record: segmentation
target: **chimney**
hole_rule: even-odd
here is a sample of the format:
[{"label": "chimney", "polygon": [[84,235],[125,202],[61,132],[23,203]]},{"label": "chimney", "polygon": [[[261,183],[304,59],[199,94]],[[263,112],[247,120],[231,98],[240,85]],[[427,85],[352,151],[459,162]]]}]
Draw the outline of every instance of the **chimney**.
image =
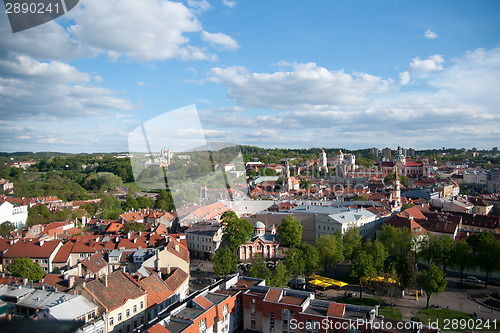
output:
[{"label": "chimney", "polygon": [[131,237],[131,232],[128,232],[127,234],[127,238],[130,239]]},{"label": "chimney", "polygon": [[22,282],[25,287],[28,283],[28,278],[24,278],[22,281]]},{"label": "chimney", "polygon": [[168,263],[167,268],[167,274],[170,275],[171,271],[170,265]]},{"label": "chimney", "polygon": [[44,240],[40,240],[39,243],[39,244],[41,248],[44,244]]},{"label": "chimney", "polygon": [[105,287],[108,287],[108,276],[106,275],[104,275],[104,283]]},{"label": "chimney", "polygon": [[69,289],[73,288],[75,281],[75,276],[69,276],[68,279],[68,288],[71,288]]}]

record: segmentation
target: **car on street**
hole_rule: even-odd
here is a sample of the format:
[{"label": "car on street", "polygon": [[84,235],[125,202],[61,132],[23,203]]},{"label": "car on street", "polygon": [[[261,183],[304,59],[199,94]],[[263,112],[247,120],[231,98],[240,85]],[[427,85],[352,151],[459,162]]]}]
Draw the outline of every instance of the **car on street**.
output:
[{"label": "car on street", "polygon": [[479,279],[473,276],[470,276],[466,278],[467,282],[481,283],[483,282]]}]

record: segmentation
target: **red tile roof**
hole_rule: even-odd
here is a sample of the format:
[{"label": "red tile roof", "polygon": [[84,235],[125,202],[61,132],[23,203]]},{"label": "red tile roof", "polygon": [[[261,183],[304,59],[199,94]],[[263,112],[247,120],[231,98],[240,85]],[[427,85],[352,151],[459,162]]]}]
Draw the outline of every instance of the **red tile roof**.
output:
[{"label": "red tile roof", "polygon": [[213,303],[211,302],[207,299],[201,295],[195,298],[194,301],[196,303],[200,306],[205,310],[206,310],[213,306]]},{"label": "red tile roof", "polygon": [[345,305],[343,304],[332,302],[330,302],[327,312],[327,316],[329,317],[333,317],[342,318],[344,315],[345,309]]},{"label": "red tile roof", "polygon": [[393,226],[397,228],[401,228],[403,227],[411,230],[414,234],[419,235],[421,235],[427,233],[427,230],[424,228],[418,223],[413,220],[413,219],[401,217],[397,215],[396,215],[387,220],[382,226],[386,224],[392,225]]},{"label": "red tile roof", "polygon": [[116,233],[120,232],[120,230],[125,226],[121,223],[110,223],[108,227],[105,232],[108,233]]},{"label": "red tile roof", "polygon": [[85,283],[84,289],[96,298],[108,311],[112,311],[122,306],[130,299],[136,299],[147,293],[140,288],[124,274],[120,269],[107,276],[108,284],[106,288],[104,281],[104,278],[93,280]]},{"label": "red tile roof", "polygon": [[181,269],[180,268],[176,268],[171,273],[164,281],[168,288],[175,293],[184,282],[188,279],[189,275]]},{"label": "red tile roof", "polygon": [[159,323],[146,330],[145,332],[152,333],[171,333],[171,331],[170,331]]},{"label": "red tile roof", "polygon": [[86,267],[87,271],[89,271],[93,273],[97,273],[99,271],[103,268],[107,266],[107,262],[104,259],[102,253],[95,253],[90,257],[86,259],[81,261],[82,266]]},{"label": "red tile roof", "polygon": [[282,289],[270,288],[267,293],[264,300],[266,301],[273,302],[279,302],[280,299],[282,294]]},{"label": "red tile roof", "polygon": [[141,279],[137,282],[141,287],[143,289],[147,292],[147,303],[149,308],[156,305],[161,303],[174,294],[168,287],[166,283],[153,271],[148,277]]},{"label": "red tile roof", "polygon": [[65,263],[67,262],[74,244],[72,243],[74,242],[68,242],[64,244],[63,244],[54,258],[53,262],[56,263]]},{"label": "red tile roof", "polygon": [[4,253],[3,258],[20,258],[24,257],[33,258],[49,258],[52,253],[54,252],[61,242],[59,240],[43,241],[31,241],[19,241],[14,244]]}]

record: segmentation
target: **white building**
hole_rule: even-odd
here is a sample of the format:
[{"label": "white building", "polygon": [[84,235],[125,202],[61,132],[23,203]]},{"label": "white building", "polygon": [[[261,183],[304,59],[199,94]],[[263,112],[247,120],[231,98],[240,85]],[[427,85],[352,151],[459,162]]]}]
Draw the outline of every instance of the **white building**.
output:
[{"label": "white building", "polygon": [[314,214],[315,218],[315,222],[316,238],[328,234],[332,235],[339,231],[343,234],[350,228],[357,227],[361,236],[374,237],[376,230],[377,215],[374,214],[365,209],[354,209],[346,207],[313,206],[303,205],[294,208],[289,212],[296,213],[305,213]]},{"label": "white building", "polygon": [[8,221],[12,223],[16,228],[20,228],[25,225],[28,218],[28,209],[27,205],[14,206],[14,205],[6,201],[0,202],[0,224]]},{"label": "white building", "polygon": [[203,258],[209,258],[219,247],[222,241],[222,229],[219,222],[215,221],[210,221],[206,222],[201,222],[191,225],[189,229],[187,229],[186,234],[188,248],[190,252],[194,257]]}]

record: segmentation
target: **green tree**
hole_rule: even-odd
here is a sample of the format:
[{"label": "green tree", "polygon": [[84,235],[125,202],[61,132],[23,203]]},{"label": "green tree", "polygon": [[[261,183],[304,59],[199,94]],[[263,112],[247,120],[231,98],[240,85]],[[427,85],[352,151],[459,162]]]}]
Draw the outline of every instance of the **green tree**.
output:
[{"label": "green tree", "polygon": [[369,254],[364,250],[357,252],[357,253],[353,262],[351,266],[351,276],[359,282],[360,294],[360,300],[363,296],[363,287],[366,282],[368,278],[376,276],[376,270],[373,264],[373,255]]},{"label": "green tree", "polygon": [[479,245],[477,249],[477,253],[476,260],[478,266],[481,271],[485,272],[485,288],[487,288],[489,276],[492,272],[496,272],[500,271],[500,260],[497,258],[500,258],[500,241],[495,238],[491,233],[487,232],[483,232],[483,236]]},{"label": "green tree", "polygon": [[429,300],[432,295],[439,295],[445,290],[447,283],[445,279],[445,272],[435,265],[431,264],[426,271],[422,272],[419,278],[420,283],[422,288],[426,293],[427,300],[426,304],[426,308],[430,307],[429,306]]},{"label": "green tree", "polygon": [[276,266],[273,274],[271,274],[268,285],[274,287],[279,287],[277,288],[285,287],[290,279],[291,275],[286,266],[284,262],[280,261]]},{"label": "green tree", "polygon": [[266,263],[263,257],[259,256],[255,256],[257,257],[254,257],[251,263],[251,268],[250,268],[248,273],[251,277],[258,278],[266,280],[266,283],[270,280],[271,272]]},{"label": "green tree", "polygon": [[305,178],[301,180],[300,179],[299,186],[302,189],[310,189],[312,187],[312,183],[307,179]]},{"label": "green tree", "polygon": [[303,228],[299,220],[296,220],[293,215],[289,215],[283,219],[281,224],[278,228],[278,234],[281,244],[286,247],[297,246],[301,243],[302,236],[302,232]]},{"label": "green tree", "polygon": [[15,230],[15,226],[9,221],[7,221],[0,224],[0,234],[1,236],[5,236],[11,232]]},{"label": "green tree", "polygon": [[92,217],[96,215],[99,209],[99,205],[96,203],[87,203],[81,206],[80,207],[80,208],[85,210],[88,214],[88,215]]},{"label": "green tree", "polygon": [[122,230],[123,233],[134,232],[142,232],[146,231],[146,226],[142,223],[141,223],[134,221],[129,221],[131,222],[126,222],[122,225],[124,225],[124,227]]},{"label": "green tree", "polygon": [[169,211],[172,210],[173,206],[173,200],[172,196],[170,192],[165,190],[160,190],[160,191],[157,197],[156,196],[155,208],[161,210],[165,211]]},{"label": "green tree", "polygon": [[226,246],[219,248],[212,257],[211,259],[214,269],[215,275],[225,276],[236,272],[238,260],[234,254],[233,250]]},{"label": "green tree", "polygon": [[383,271],[385,262],[388,257],[388,252],[384,245],[378,239],[372,242],[369,238],[363,246],[366,252],[371,254],[373,259],[373,265],[376,271],[379,272]]},{"label": "green tree", "polygon": [[350,259],[351,261],[353,260],[356,253],[361,247],[361,240],[362,238],[357,227],[352,227],[347,230],[342,239],[343,243],[344,255],[346,259]]},{"label": "green tree", "polygon": [[37,263],[33,263],[29,258],[17,258],[11,265],[7,267],[7,270],[15,276],[18,277],[27,278],[34,282],[36,282],[43,278],[45,274],[41,267]]},{"label": "green tree", "polygon": [[405,258],[402,259],[396,267],[396,271],[399,277],[401,289],[409,289],[415,287],[416,283],[416,273],[415,256],[413,252],[408,252]]},{"label": "green tree", "polygon": [[128,193],[126,197],[126,199],[124,203],[123,202],[123,207],[124,211],[128,211],[133,210],[131,209],[138,210],[139,208],[139,204],[138,202],[132,193]]},{"label": "green tree", "polygon": [[323,235],[316,239],[316,246],[318,250],[319,254],[319,261],[327,274],[329,265],[334,265],[335,276],[337,276],[337,265],[344,260],[343,247],[342,239],[339,233],[334,235]]},{"label": "green tree", "polygon": [[298,248],[292,247],[285,252],[285,264],[287,269],[294,278],[297,283],[297,277],[305,272],[305,265],[304,258],[301,252]]},{"label": "green tree", "polygon": [[301,243],[298,247],[300,259],[303,261],[304,273],[308,276],[315,272],[319,269],[320,257],[318,249],[310,244],[306,243]]},{"label": "green tree", "polygon": [[107,191],[114,190],[123,184],[123,182],[121,178],[110,172],[99,172],[98,174],[97,172],[95,183],[98,189],[102,191]]},{"label": "green tree", "polygon": [[101,210],[113,210],[117,209],[120,205],[121,204],[119,200],[117,198],[110,194],[103,194],[101,197],[101,201],[99,202],[99,206]]},{"label": "green tree", "polygon": [[138,204],[140,209],[143,209],[152,207],[153,203],[151,199],[152,198],[150,198],[146,196],[140,196],[137,198],[137,202]]},{"label": "green tree", "polygon": [[433,244],[434,254],[434,258],[438,264],[440,264],[442,268],[446,274],[447,267],[451,264],[452,258],[452,253],[455,241],[450,237],[446,235],[438,235],[434,240]]},{"label": "green tree", "polygon": [[465,241],[460,241],[455,243],[453,249],[451,257],[452,258],[451,263],[452,266],[460,271],[460,283],[463,284],[463,274],[466,269],[473,267],[473,256],[472,247]]},{"label": "green tree", "polygon": [[234,251],[241,245],[250,240],[253,232],[253,224],[245,219],[241,219],[232,211],[225,211],[222,216],[222,223],[221,221],[223,237],[222,237],[225,242],[226,246],[233,251]]}]

